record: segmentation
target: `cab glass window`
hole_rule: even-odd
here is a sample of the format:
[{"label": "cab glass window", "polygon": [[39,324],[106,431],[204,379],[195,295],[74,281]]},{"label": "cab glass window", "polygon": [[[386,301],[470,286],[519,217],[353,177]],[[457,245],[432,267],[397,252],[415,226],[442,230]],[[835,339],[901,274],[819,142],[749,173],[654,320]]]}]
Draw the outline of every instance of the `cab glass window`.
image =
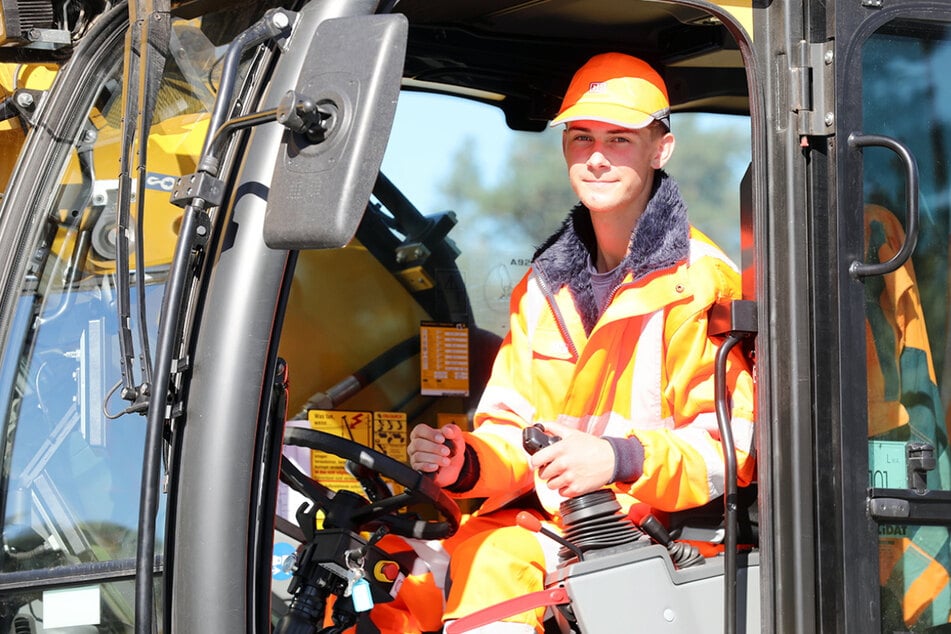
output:
[{"label": "cab glass window", "polygon": [[[145,425],[144,410],[124,397],[121,338],[134,342],[130,349],[130,385],[142,385],[157,331],[159,310],[182,211],[168,201],[177,176],[194,172],[214,98],[224,49],[213,43],[216,31],[199,21],[174,20],[170,55],[156,100],[144,187],[144,214],[129,226],[131,260],[127,277],[117,263],[118,170],[122,135],[122,49],[107,58],[112,75],[98,87],[90,111],[72,114],[83,121],[65,163],[50,170],[60,178],[49,183],[49,208],[37,210],[46,220],[41,241],[26,248],[31,257],[17,303],[10,335],[0,363],[0,393],[4,446],[2,462],[2,523],[0,559],[0,632],[11,631],[132,631],[133,585]],[[161,549],[165,523],[163,495],[157,523],[157,541]],[[136,241],[144,240],[141,259],[136,257]]]},{"label": "cab glass window", "polygon": [[[946,25],[934,22],[905,20],[888,23],[867,40],[863,50],[863,132],[889,136],[905,144],[917,160],[920,180],[920,229],[913,257],[891,274],[865,277],[870,487],[946,491],[951,490],[951,455],[948,442],[947,406],[951,401],[951,370],[948,269],[951,220],[951,162],[951,80],[946,71],[951,60],[951,33]],[[947,526],[883,525],[879,525],[880,579],[882,587],[882,631],[917,631],[948,622],[951,612],[949,531]],[[898,252],[905,237],[905,169],[894,153],[876,147],[864,150],[864,213],[866,262],[885,262]],[[906,468],[906,456],[932,451],[935,468],[919,472],[917,483]]]}]

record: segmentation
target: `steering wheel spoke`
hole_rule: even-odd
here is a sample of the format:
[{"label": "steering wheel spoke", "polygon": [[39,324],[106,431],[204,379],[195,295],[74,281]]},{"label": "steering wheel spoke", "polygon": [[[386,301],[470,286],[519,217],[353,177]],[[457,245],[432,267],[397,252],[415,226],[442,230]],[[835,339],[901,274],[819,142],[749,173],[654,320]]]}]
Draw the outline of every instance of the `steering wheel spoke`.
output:
[{"label": "steering wheel spoke", "polygon": [[361,523],[375,520],[385,515],[397,512],[400,509],[417,502],[417,497],[409,492],[404,490],[404,492],[373,502],[361,509],[353,513],[353,519]]},{"label": "steering wheel spoke", "polygon": [[286,459],[282,460],[280,472],[281,479],[293,489],[307,497],[320,507],[334,499],[335,492],[327,487],[305,475],[295,465]]}]

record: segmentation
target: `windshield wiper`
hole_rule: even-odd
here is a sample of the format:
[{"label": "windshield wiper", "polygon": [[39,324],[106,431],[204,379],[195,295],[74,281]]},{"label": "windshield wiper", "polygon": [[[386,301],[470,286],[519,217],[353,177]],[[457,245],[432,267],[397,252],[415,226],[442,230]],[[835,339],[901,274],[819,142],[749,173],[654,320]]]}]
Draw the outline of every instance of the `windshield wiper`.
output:
[{"label": "windshield wiper", "polygon": [[[173,370],[184,339],[181,329],[185,301],[197,274],[194,263],[202,255],[211,230],[211,221],[206,210],[223,203],[223,188],[217,178],[220,154],[231,133],[261,122],[276,120],[276,111],[226,120],[232,101],[241,55],[246,51],[268,40],[289,35],[292,20],[290,12],[272,8],[260,20],[236,37],[229,46],[216,99],[196,174],[182,177],[172,193],[171,202],[185,207],[163,299],[158,330],[152,403],[148,403],[137,543],[135,595],[135,634],[151,634],[153,614],[155,527],[158,506],[160,457],[167,420],[174,416],[169,406]],[[149,5],[150,0],[137,0],[137,6]]]},{"label": "windshield wiper", "polygon": [[[125,52],[123,85],[127,87],[124,103],[117,210],[116,263],[120,358],[122,382],[121,397],[133,404],[125,411],[146,414],[151,382],[151,359],[146,317],[144,238],[144,217],[147,149],[157,95],[166,63],[170,38],[170,0],[137,0],[129,4],[130,26]],[[131,285],[129,237],[132,180],[131,173],[133,166],[137,174],[135,200],[136,204],[135,248],[138,333],[141,351],[139,355],[141,383],[136,386],[133,372],[135,353],[131,324]],[[136,161],[132,163],[132,147],[138,141]]]}]

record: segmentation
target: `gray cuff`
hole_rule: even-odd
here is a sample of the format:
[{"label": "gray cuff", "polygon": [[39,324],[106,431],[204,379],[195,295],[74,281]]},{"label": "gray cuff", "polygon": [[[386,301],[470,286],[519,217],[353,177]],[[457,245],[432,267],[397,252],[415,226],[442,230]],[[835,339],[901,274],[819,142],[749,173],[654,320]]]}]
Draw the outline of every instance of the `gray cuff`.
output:
[{"label": "gray cuff", "polygon": [[615,467],[611,482],[617,482],[630,483],[635,481],[643,474],[644,448],[640,441],[635,437],[622,437],[602,437],[609,442],[615,454]]}]

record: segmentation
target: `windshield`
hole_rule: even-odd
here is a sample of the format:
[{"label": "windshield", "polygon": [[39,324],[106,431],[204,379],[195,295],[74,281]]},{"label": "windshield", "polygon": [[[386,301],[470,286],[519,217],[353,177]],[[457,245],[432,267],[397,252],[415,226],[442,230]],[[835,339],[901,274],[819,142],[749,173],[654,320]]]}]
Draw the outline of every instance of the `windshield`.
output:
[{"label": "windshield", "polygon": [[[0,557],[0,587],[4,587],[0,631],[33,631],[37,628],[100,626],[96,631],[128,631],[133,620],[131,580],[104,584],[95,582],[132,578],[138,530],[139,498],[146,421],[124,397],[120,343],[124,327],[135,344],[131,385],[144,382],[148,341],[155,341],[163,291],[183,211],[168,201],[177,177],[194,172],[215,96],[224,48],[212,42],[234,28],[235,15],[223,20],[173,20],[170,55],[154,110],[144,184],[145,212],[128,230],[131,258],[127,281],[117,263],[117,209],[122,129],[122,50],[115,50],[112,73],[99,86],[64,163],[46,198],[45,228],[38,242],[25,248],[30,257],[0,369],[0,409],[3,413],[3,523]],[[84,583],[68,590],[47,589],[69,577],[85,579]],[[164,496],[157,521],[157,543],[164,542]],[[144,236],[144,262],[136,262],[135,241]],[[128,314],[121,309],[123,286],[130,289]]]}]

